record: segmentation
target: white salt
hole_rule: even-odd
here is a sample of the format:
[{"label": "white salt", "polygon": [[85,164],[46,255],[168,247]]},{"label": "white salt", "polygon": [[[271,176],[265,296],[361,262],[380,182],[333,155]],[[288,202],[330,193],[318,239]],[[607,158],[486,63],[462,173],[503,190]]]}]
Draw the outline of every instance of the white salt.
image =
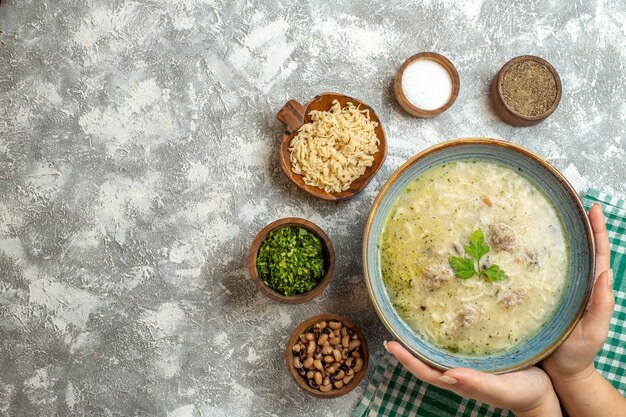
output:
[{"label": "white salt", "polygon": [[401,84],[403,93],[409,102],[416,107],[423,110],[435,110],[444,106],[448,101],[452,93],[452,80],[446,68],[434,61],[426,59],[422,59],[413,62],[406,67],[403,73]]}]

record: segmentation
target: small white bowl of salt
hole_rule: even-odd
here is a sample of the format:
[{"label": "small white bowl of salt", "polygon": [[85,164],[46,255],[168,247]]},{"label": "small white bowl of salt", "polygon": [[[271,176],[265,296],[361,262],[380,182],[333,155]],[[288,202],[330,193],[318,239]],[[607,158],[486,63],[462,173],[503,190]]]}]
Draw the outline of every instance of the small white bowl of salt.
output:
[{"label": "small white bowl of salt", "polygon": [[411,115],[422,118],[428,118],[436,116],[442,113],[452,106],[458,96],[460,87],[460,81],[458,73],[452,62],[442,55],[432,52],[422,52],[408,58],[399,69],[394,81],[394,91],[399,104]]}]

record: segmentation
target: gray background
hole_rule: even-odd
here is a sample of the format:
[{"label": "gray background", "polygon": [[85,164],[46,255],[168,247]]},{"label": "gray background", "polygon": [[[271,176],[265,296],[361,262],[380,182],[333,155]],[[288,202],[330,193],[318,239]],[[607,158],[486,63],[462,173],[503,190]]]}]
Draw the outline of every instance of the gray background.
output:
[{"label": "gray background", "polygon": [[[318,312],[347,314],[366,332],[372,356],[369,376],[383,354],[382,341],[389,337],[372,310],[362,281],[360,255],[362,228],[371,203],[384,181],[408,156],[445,139],[468,136],[487,136],[507,139],[536,151],[556,165],[580,191],[593,185],[623,198],[626,167],[623,128],[625,122],[626,6],[623,1],[467,1],[445,0],[389,2],[350,0],[327,2],[181,0],[113,1],[109,0],[55,1],[5,0],[0,7],[0,372],[0,415],[194,416],[347,415],[361,397],[365,384],[344,398],[324,402],[306,396],[288,379],[281,357],[286,336],[300,321]],[[277,168],[276,143],[282,129],[274,115],[290,97],[305,102],[321,91],[338,91],[363,99],[378,111],[389,140],[389,159],[364,193],[343,204],[317,201],[291,186]],[[282,306],[260,295],[248,278],[244,260],[251,240],[264,225],[283,216],[300,216],[315,222],[331,235],[337,251],[337,268],[333,282],[320,298],[303,306]],[[558,70],[565,86],[562,102],[555,114],[540,126],[514,129],[498,120],[491,111],[487,95],[489,82],[504,61],[526,52],[546,57]],[[390,82],[403,59],[425,49],[448,55],[458,68],[462,82],[460,98],[449,111],[434,120],[417,120],[404,113],[393,99]]]}]

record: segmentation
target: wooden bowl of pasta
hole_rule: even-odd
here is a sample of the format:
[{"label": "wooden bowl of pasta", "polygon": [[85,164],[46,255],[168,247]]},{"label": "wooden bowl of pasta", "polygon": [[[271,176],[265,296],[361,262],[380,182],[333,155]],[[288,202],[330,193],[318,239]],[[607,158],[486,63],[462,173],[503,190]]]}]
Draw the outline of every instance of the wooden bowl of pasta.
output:
[{"label": "wooden bowl of pasta", "polygon": [[351,198],[365,188],[382,165],[387,155],[387,142],[382,125],[375,111],[360,100],[337,93],[321,93],[313,98],[306,106],[294,100],[289,100],[277,114],[277,119],[285,125],[286,132],[280,137],[279,152],[279,160],[280,168],[291,182],[304,191],[323,200],[337,201]]}]

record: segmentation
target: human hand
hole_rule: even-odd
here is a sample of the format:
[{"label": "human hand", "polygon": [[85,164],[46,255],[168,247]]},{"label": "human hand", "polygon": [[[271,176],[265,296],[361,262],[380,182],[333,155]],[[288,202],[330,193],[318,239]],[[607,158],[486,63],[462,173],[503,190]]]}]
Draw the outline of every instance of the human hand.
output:
[{"label": "human hand", "polygon": [[499,408],[510,409],[517,417],[546,416],[561,416],[559,402],[548,375],[537,367],[531,367],[521,371],[500,375],[489,374],[465,368],[457,368],[443,372],[433,369],[416,358],[396,341],[385,343],[386,349],[415,376],[421,380],[437,387],[451,391],[460,396],[477,400]]},{"label": "human hand", "polygon": [[596,249],[596,279],[591,298],[585,313],[568,338],[556,351],[543,361],[543,367],[553,379],[578,378],[585,378],[594,371],[593,361],[606,340],[615,303],[613,293],[613,274],[610,268],[610,246],[603,213],[599,205],[595,204],[589,212],[589,216],[594,234]]}]

